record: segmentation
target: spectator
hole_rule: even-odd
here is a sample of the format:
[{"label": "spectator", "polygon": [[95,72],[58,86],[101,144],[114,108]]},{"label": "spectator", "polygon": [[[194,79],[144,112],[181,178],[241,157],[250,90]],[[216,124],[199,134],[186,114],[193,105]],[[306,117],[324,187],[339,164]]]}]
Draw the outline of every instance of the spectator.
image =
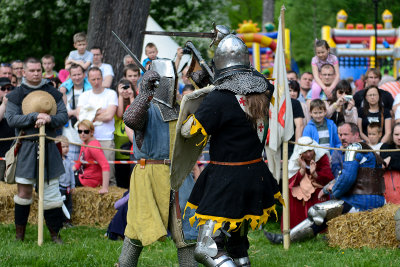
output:
[{"label": "spectator", "polygon": [[[9,126],[5,117],[5,113],[7,104],[7,99],[6,95],[15,88],[11,85],[10,79],[3,77],[0,80],[0,138],[15,137],[15,129]],[[0,142],[0,157],[4,158],[6,153],[10,148],[13,142],[12,140],[8,141],[4,141]],[[4,181],[5,167],[6,167],[5,160],[0,160],[0,181]]]},{"label": "spectator", "polygon": [[47,79],[58,77],[58,73],[54,70],[55,64],[55,60],[53,55],[47,54],[43,56],[41,60],[42,64],[42,67],[44,71],[42,74],[43,78],[49,78]]},{"label": "spectator", "polygon": [[[328,198],[324,199],[318,199],[319,191],[334,178],[330,167],[329,156],[329,152],[324,149],[309,147],[296,144],[292,156],[290,157],[288,170],[289,172],[289,188],[290,192],[289,199],[289,205],[291,210],[290,217],[290,228],[292,228],[302,221],[307,218],[308,209],[315,204],[328,200]],[[314,145],[318,145],[311,137],[301,137],[298,141],[299,144]]]},{"label": "spectator", "polygon": [[303,132],[303,136],[309,136],[314,140],[321,146],[332,147],[336,148],[342,146],[338,136],[337,127],[332,120],[326,118],[327,111],[325,103],[321,99],[316,99],[311,101],[310,107],[311,119],[306,126]]},{"label": "spectator", "polygon": [[362,74],[359,79],[358,78],[355,82],[356,92],[363,90],[365,85],[365,76],[366,75]]},{"label": "spectator", "polygon": [[288,81],[295,80],[293,81],[298,81],[298,76],[296,72],[292,70],[288,70],[290,71],[287,71],[287,77]]},{"label": "spectator", "polygon": [[128,64],[123,70],[123,77],[128,80],[132,83],[133,87],[132,87],[136,94],[136,96],[139,92],[138,87],[138,81],[140,77],[140,72],[139,68],[136,65],[132,64]]},{"label": "spectator", "polygon": [[195,91],[193,90],[195,90],[193,85],[186,84],[183,88],[182,92],[182,96],[187,95],[185,94],[189,94],[191,93]]},{"label": "spectator", "polygon": [[81,33],[76,33],[73,37],[74,47],[78,50],[71,51],[65,63],[65,69],[69,70],[72,64],[76,64],[81,66],[84,70],[87,70],[90,65],[92,64],[93,60],[93,54],[90,52],[86,50],[87,46],[87,42],[86,35],[84,32],[79,32]]},{"label": "spectator", "polygon": [[17,80],[17,84],[20,85],[22,80],[23,74],[23,62],[20,60],[14,60],[11,62],[12,72],[15,76],[16,74]]},{"label": "spectator", "polygon": [[1,63],[0,68],[0,77],[5,77],[9,79],[10,80],[12,80],[12,76],[13,74],[11,66],[9,63]]},{"label": "spectator", "polygon": [[[73,169],[74,164],[72,160],[68,158],[69,144],[69,139],[64,136],[58,136],[57,139],[61,140],[62,156],[65,173],[60,176],[59,183],[59,188],[62,196],[65,196],[64,204],[68,210],[69,214],[72,214],[73,207],[72,206],[72,199],[71,194],[73,194],[75,190],[75,177]],[[72,226],[70,219],[66,218],[64,224],[67,228]]]},{"label": "spectator", "polygon": [[313,79],[313,74],[309,72],[305,72],[301,75],[300,82],[300,93],[297,100],[298,100],[302,103],[305,103],[306,101],[307,95],[311,88],[311,86]]},{"label": "spectator", "polygon": [[[339,64],[338,60],[336,56],[330,53],[330,48],[326,40],[316,40],[314,48],[316,55],[312,58],[311,65],[314,78],[314,82],[312,86],[312,92],[311,99],[318,99],[320,96],[322,90],[329,99],[332,92],[339,80]],[[331,83],[329,84],[322,80],[320,76],[321,75],[322,67],[327,64],[332,65],[334,69],[334,76]]]},{"label": "spectator", "polygon": [[126,55],[125,55],[123,59],[123,63],[124,67],[125,67],[132,64],[134,65],[135,63],[134,59],[128,54]]},{"label": "spectator", "polygon": [[[381,79],[381,74],[378,69],[373,68],[369,68],[365,74],[366,78],[365,83],[365,88],[369,87],[370,86],[376,86],[376,88],[379,88],[378,85]],[[383,103],[383,107],[389,110],[391,110],[392,109],[394,100],[392,95],[388,92],[384,90],[380,89],[379,90],[381,96],[380,99]],[[361,91],[356,92],[353,97],[357,109],[360,109],[361,106],[362,108],[364,104],[365,94],[365,90],[361,90]]]},{"label": "spectator", "polygon": [[381,79],[378,85],[380,86],[388,82],[392,82],[397,80],[391,75],[389,75],[389,71],[386,67],[384,70],[384,74]]},{"label": "spectator", "polygon": [[[64,102],[68,111],[68,115],[69,119],[68,123],[63,127],[63,135],[68,138],[72,142],[77,143],[81,143],[81,140],[74,127],[78,120],[79,114],[78,105],[78,101],[80,96],[83,92],[88,91],[92,89],[91,85],[85,76],[82,66],[76,64],[72,64],[70,70],[71,74],[69,79],[63,83],[61,85],[59,90],[63,95]],[[80,147],[76,145],[70,144],[69,149],[68,157],[72,160],[78,160],[79,155]]]},{"label": "spectator", "polygon": [[[324,86],[324,88],[330,88],[335,80],[338,73],[335,72],[335,70],[334,66],[329,64],[326,64],[321,67],[321,69],[319,73],[319,77]],[[308,94],[307,95],[307,105],[309,106],[310,101],[314,99],[320,99],[326,101],[328,100],[328,97],[324,91],[320,91],[319,97],[314,97],[314,93],[313,93],[316,83],[313,83],[312,87]],[[333,93],[329,90],[329,94]]]},{"label": "spectator", "polygon": [[[383,143],[381,142],[382,134],[382,129],[380,124],[376,122],[372,122],[367,126],[368,138],[370,142],[368,145],[373,149],[375,150],[379,150],[381,147]],[[378,151],[377,154],[380,154]]]},{"label": "spectator", "polygon": [[12,74],[11,83],[15,88],[16,86],[17,88],[18,84],[17,78],[15,74]]},{"label": "spectator", "polygon": [[[117,112],[115,118],[115,129],[114,136],[115,148],[120,149],[130,149],[132,145],[127,135],[126,127],[124,122],[122,118],[123,114],[127,108],[133,101],[136,96],[136,92],[134,91],[132,83],[126,79],[121,79],[118,84],[118,105]],[[130,169],[130,165],[126,164],[116,164],[115,167],[115,175],[118,188],[119,187],[125,188],[129,188],[130,175],[131,171]],[[115,152],[115,160],[121,160],[125,161],[130,159],[130,154],[123,154],[120,152]]]},{"label": "spectator", "polygon": [[[296,100],[300,103],[303,113],[303,119],[304,117],[303,124],[303,129],[310,119],[310,112],[308,111],[306,103],[299,100],[301,93],[300,94],[301,89],[299,83],[296,81],[289,81],[289,91],[291,98],[292,99]],[[299,138],[301,136],[300,134]]]},{"label": "spectator", "polygon": [[355,105],[352,94],[352,88],[347,80],[341,80],[333,91],[332,94],[332,99],[328,102],[330,102],[327,113],[327,117],[333,121],[337,126],[344,122],[348,122],[357,123],[358,114]]},{"label": "spectator", "polygon": [[146,68],[150,61],[151,64],[151,61],[157,59],[158,50],[155,44],[153,43],[147,43],[145,47],[145,54],[147,57],[147,58],[143,60],[142,65]]},{"label": "spectator", "polygon": [[99,47],[92,47],[90,51],[93,55],[93,63],[91,67],[95,66],[99,68],[102,72],[103,80],[102,86],[105,88],[110,88],[111,86],[114,75],[113,69],[111,65],[106,63],[102,63],[103,56],[103,52],[101,48]]},{"label": "spectator", "polygon": [[[381,152],[380,155],[384,160],[386,164],[386,168],[384,176],[386,190],[385,191],[385,196],[386,202],[391,203],[400,204],[400,193],[399,195],[400,187],[400,152]],[[381,149],[400,149],[400,123],[395,123],[393,130],[393,135],[392,137],[393,143],[384,143],[381,147]]]},{"label": "spectator", "polygon": [[[93,67],[88,70],[88,79],[92,86],[92,90],[86,91],[80,95],[78,103],[78,109],[79,119],[82,120],[82,110],[97,110],[93,120],[96,125],[94,133],[94,137],[99,141],[102,147],[107,148],[115,148],[114,139],[115,123],[114,116],[116,113],[118,105],[118,98],[115,91],[107,88],[102,87],[102,74],[100,69],[96,67]],[[116,185],[114,166],[113,163],[110,167],[110,186]],[[115,151],[105,150],[104,153],[108,161],[115,161]]]},{"label": "spectator", "polygon": [[391,115],[389,110],[382,105],[382,96],[381,94],[383,90],[379,90],[376,85],[369,86],[364,90],[364,106],[358,109],[358,126],[361,130],[360,135],[361,138],[368,143],[371,143],[367,135],[367,126],[372,122],[376,122],[380,124],[382,129],[382,143],[389,142],[391,133]]},{"label": "spectator", "polygon": [[[96,148],[86,147],[82,146],[79,157],[80,161],[74,165],[73,170],[78,170],[80,183],[84,186],[91,187],[97,187],[101,185],[103,187],[99,190],[99,194],[104,194],[108,192],[110,173],[110,167],[104,154],[102,149]],[[78,123],[78,133],[81,139],[83,144],[97,147],[101,147],[100,141],[99,143],[94,136],[94,128],[93,123],[87,120],[83,120]],[[85,164],[81,162],[84,161],[88,162],[96,161],[98,164]]]}]

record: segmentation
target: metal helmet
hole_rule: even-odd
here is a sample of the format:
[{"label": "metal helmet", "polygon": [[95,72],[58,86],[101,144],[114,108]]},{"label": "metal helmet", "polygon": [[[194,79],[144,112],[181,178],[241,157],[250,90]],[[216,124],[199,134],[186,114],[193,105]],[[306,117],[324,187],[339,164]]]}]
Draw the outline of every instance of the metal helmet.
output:
[{"label": "metal helmet", "polygon": [[230,75],[234,73],[243,72],[247,72],[251,71],[248,48],[245,43],[239,38],[233,34],[229,34],[220,41],[215,51],[214,59],[213,59],[215,70],[215,77],[214,81],[221,79]]},{"label": "metal helmet", "polygon": [[150,66],[150,70],[156,71],[161,77],[159,85],[155,90],[153,99],[160,103],[164,104],[170,108],[173,108],[175,104],[176,99],[177,81],[178,83],[177,76],[175,66],[172,60],[168,59],[157,59],[153,60]]}]

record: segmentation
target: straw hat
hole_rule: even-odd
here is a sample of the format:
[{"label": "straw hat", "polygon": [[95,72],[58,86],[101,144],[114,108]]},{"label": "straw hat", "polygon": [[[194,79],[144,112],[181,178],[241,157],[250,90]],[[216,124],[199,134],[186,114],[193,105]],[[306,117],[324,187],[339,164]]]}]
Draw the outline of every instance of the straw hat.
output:
[{"label": "straw hat", "polygon": [[24,115],[28,114],[33,112],[46,113],[50,115],[55,115],[57,111],[57,106],[55,100],[52,95],[44,91],[40,90],[37,90],[30,93],[23,99],[22,106],[22,110]]}]

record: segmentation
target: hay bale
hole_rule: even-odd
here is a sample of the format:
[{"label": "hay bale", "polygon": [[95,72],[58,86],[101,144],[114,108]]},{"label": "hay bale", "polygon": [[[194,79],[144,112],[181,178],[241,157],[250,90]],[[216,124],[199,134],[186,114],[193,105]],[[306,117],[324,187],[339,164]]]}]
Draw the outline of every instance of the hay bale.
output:
[{"label": "hay bale", "polygon": [[328,222],[328,229],[327,234],[329,246],[333,247],[348,248],[358,248],[366,246],[371,248],[384,247],[397,248],[400,243],[396,238],[395,231],[395,224],[394,215],[397,209],[400,208],[400,205],[388,204],[380,208],[374,209],[370,211],[346,214],[333,219]]},{"label": "hay bale", "polygon": [[[126,189],[113,186],[109,188],[109,193],[102,195],[98,195],[99,188],[80,187],[76,188],[75,192],[72,196],[73,203],[72,222],[75,225],[81,225],[101,227],[106,227],[109,223],[116,212],[114,208],[114,203],[121,198]],[[17,192],[17,188],[16,184],[10,185],[0,181],[0,222],[10,224],[14,224],[14,196]],[[36,194],[33,193],[34,201],[31,207],[30,214],[28,222],[32,224],[37,224],[37,213],[38,207]]]}]

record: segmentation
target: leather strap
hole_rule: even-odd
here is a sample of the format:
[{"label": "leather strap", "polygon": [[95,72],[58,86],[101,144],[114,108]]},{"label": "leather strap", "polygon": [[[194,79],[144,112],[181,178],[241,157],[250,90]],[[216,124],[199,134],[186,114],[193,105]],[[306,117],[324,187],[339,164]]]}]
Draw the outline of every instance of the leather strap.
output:
[{"label": "leather strap", "polygon": [[259,158],[254,160],[242,162],[222,162],[214,161],[210,161],[210,164],[218,165],[233,166],[238,166],[247,165],[259,162],[263,161],[262,160],[262,158]]},{"label": "leather strap", "polygon": [[144,169],[146,164],[158,164],[169,165],[171,164],[171,160],[170,159],[158,160],[146,159],[142,158],[139,160],[140,166],[141,167],[139,168]]}]

